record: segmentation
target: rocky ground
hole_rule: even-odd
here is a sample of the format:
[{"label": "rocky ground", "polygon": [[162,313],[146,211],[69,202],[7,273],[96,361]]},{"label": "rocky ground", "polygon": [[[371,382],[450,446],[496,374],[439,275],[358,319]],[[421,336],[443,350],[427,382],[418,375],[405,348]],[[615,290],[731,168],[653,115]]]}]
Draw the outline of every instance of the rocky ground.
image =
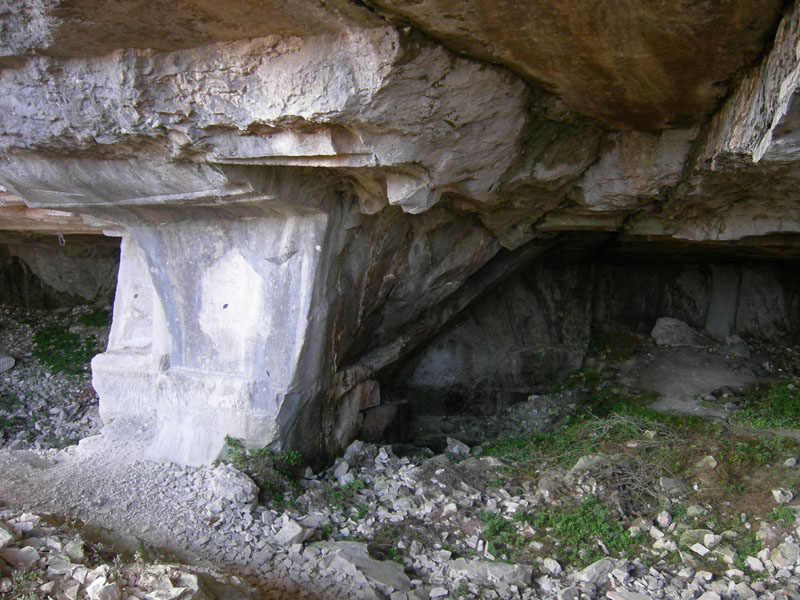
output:
[{"label": "rocky ground", "polygon": [[[434,427],[450,435],[444,454],[407,445],[353,443],[342,457],[320,473],[305,467],[299,454],[249,450],[231,439],[221,464],[192,468],[140,461],[138,442],[116,435],[126,424],[115,423],[97,436],[99,424],[79,351],[103,344],[98,311],[89,307],[60,313],[26,314],[5,309],[0,327],[0,353],[13,357],[14,366],[2,374],[0,502],[0,598],[114,599],[261,598],[532,598],[636,600],[651,598],[721,600],[800,597],[800,466],[800,448],[792,435],[800,426],[798,349],[729,340],[725,345],[697,339],[679,328],[660,344],[635,336],[599,336],[584,369],[556,388],[544,390],[494,418],[438,417]],[[71,357],[64,331],[77,335],[76,363],[55,361],[35,343],[61,344],[57,357]],[[482,426],[493,437],[471,447],[457,438],[473,439]],[[36,334],[47,328],[58,336]]]}]

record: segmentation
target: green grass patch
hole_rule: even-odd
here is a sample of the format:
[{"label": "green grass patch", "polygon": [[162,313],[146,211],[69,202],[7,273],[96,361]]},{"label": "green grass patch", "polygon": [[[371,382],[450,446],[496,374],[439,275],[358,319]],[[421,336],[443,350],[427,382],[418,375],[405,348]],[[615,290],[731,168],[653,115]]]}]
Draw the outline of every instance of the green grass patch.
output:
[{"label": "green grass patch", "polygon": [[564,564],[582,567],[606,556],[598,542],[602,543],[615,556],[627,557],[641,550],[642,542],[638,536],[634,537],[612,515],[608,507],[597,496],[589,495],[576,506],[530,513],[525,519],[533,527],[538,530],[550,528],[548,535],[556,541],[554,551],[558,559]]},{"label": "green grass patch", "polygon": [[749,532],[739,540],[737,546],[737,553],[734,559],[733,566],[743,571],[746,568],[745,563],[747,556],[755,556],[761,549],[761,543],[756,537],[755,532]]},{"label": "green grass patch", "polygon": [[528,541],[518,532],[515,526],[501,515],[481,511],[478,516],[486,523],[482,536],[487,541],[487,550],[497,559],[514,562]]},{"label": "green grass patch", "polygon": [[96,341],[94,336],[83,337],[76,333],[69,331],[69,326],[53,325],[41,328],[34,333],[33,340],[35,348],[34,355],[45,365],[54,371],[77,375],[88,371],[90,362],[95,353],[95,345]]},{"label": "green grass patch", "polygon": [[772,515],[774,520],[782,524],[787,527],[791,527],[795,521],[795,512],[790,506],[781,506],[773,509]]},{"label": "green grass patch", "polygon": [[742,410],[736,414],[736,422],[742,425],[757,428],[800,428],[800,388],[792,383],[783,382],[771,384],[767,386],[757,386],[751,390],[752,397],[747,400]]}]

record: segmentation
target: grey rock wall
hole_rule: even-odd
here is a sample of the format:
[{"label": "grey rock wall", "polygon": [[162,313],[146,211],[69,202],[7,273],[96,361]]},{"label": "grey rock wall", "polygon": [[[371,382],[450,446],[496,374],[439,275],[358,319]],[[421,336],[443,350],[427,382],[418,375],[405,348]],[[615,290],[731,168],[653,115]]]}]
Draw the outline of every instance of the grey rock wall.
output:
[{"label": "grey rock wall", "polygon": [[648,335],[659,317],[668,317],[682,321],[722,342],[733,335],[775,343],[800,341],[800,289],[796,276],[797,263],[624,262],[607,257],[566,262],[551,250],[530,269],[500,286],[495,292],[469,308],[455,324],[444,331],[382,383],[387,394],[410,401],[423,411],[490,412],[561,380],[581,366],[594,331],[619,330]]}]

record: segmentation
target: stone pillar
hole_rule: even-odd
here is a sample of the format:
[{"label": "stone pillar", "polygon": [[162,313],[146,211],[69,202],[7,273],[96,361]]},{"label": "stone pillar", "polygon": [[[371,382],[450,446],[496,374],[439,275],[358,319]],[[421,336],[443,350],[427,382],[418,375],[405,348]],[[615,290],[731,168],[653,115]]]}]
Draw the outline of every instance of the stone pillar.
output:
[{"label": "stone pillar", "polygon": [[126,226],[108,351],[92,360],[93,384],[100,397],[100,414],[106,422],[121,418],[148,423],[155,429],[146,458],[196,465],[215,460],[227,435],[242,438],[256,447],[268,444],[299,446],[307,444],[309,412],[325,392],[326,340],[329,336],[326,283],[329,271],[329,215],[311,210],[248,203],[213,207],[154,207],[136,210],[139,218]]}]

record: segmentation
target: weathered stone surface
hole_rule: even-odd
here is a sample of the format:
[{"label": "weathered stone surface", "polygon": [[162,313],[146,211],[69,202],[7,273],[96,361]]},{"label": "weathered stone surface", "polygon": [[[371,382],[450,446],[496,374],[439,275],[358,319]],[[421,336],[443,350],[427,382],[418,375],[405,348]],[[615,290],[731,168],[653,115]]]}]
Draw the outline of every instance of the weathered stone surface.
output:
[{"label": "weathered stone surface", "polygon": [[19,235],[0,232],[0,277],[4,281],[0,293],[0,300],[6,304],[31,307],[73,305],[88,302],[110,304],[113,299],[116,275],[119,263],[119,242],[114,238],[105,238],[94,235],[62,235],[63,247],[59,241],[57,231],[49,235],[27,233]]},{"label": "weathered stone surface", "polygon": [[352,574],[358,572],[368,581],[380,584],[401,592],[408,592],[411,588],[411,582],[405,574],[401,565],[392,561],[378,561],[370,557],[365,544],[353,542],[326,542],[318,544],[330,551],[329,557],[323,560],[323,565],[343,570]]},{"label": "weathered stone surface", "polygon": [[612,559],[604,558],[593,563],[575,574],[575,579],[582,582],[591,583],[595,585],[600,585],[606,582],[608,576],[616,566]]},{"label": "weathered stone surface", "polygon": [[390,14],[398,14],[449,46],[494,62],[500,62],[556,91],[568,104],[615,127],[655,130],[695,120],[710,113],[725,94],[725,80],[755,59],[779,17],[780,3],[746,1],[715,7],[666,2],[611,5],[578,1],[538,2],[534,9],[523,3],[476,0],[455,4],[448,0],[399,1],[370,0]]}]

